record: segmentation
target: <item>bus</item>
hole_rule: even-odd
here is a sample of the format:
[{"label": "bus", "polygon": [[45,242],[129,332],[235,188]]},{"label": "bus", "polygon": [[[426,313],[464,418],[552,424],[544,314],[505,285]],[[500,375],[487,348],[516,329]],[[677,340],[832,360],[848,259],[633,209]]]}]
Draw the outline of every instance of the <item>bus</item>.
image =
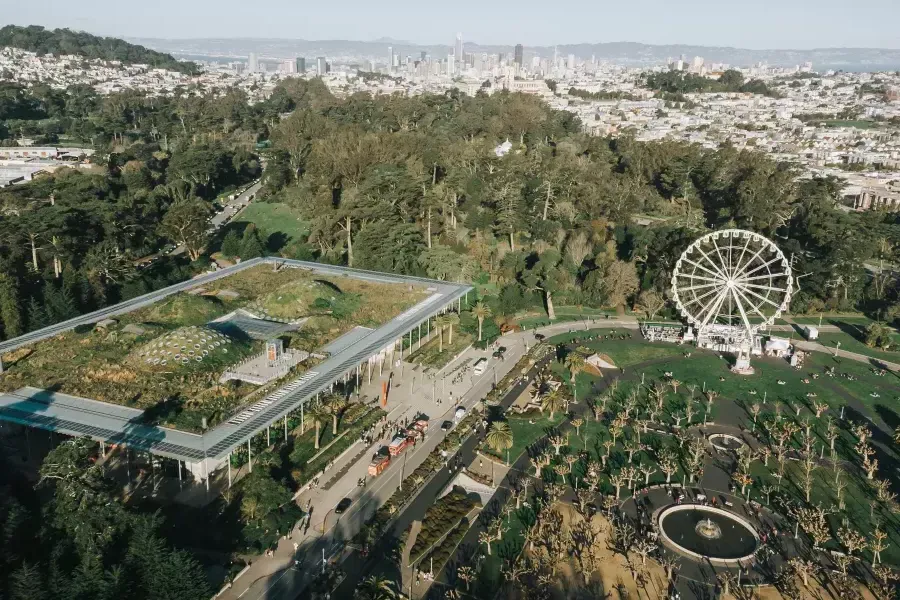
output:
[{"label": "bus", "polygon": [[482,375],[486,370],[488,362],[487,358],[481,358],[475,362],[473,369],[474,374],[478,376]]}]

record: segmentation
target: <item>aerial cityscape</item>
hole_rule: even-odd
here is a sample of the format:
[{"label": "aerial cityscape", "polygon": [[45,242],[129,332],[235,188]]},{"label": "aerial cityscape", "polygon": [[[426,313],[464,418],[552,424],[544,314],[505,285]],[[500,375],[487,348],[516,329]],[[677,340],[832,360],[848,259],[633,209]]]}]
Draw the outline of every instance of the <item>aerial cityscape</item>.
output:
[{"label": "aerial cityscape", "polygon": [[[0,26],[0,599],[272,600],[397,599],[897,600],[900,594],[900,44],[892,33],[900,5],[866,0],[841,23],[787,0],[770,17],[758,6],[732,39],[719,35],[742,17],[687,0],[667,27],[633,7],[568,6],[566,26],[554,14],[497,20],[507,8],[460,6],[442,18],[416,21],[414,6],[402,2],[389,13],[352,1],[341,14],[276,1],[266,12],[197,0],[168,28],[148,6],[122,17],[92,6],[16,7]],[[798,36],[785,18],[807,19]]]}]

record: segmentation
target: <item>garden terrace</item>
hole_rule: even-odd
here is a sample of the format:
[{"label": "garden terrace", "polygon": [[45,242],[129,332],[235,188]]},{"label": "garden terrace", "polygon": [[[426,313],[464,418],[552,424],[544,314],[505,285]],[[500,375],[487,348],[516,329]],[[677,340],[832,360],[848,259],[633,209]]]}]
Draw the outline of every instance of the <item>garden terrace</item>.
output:
[{"label": "garden terrace", "polygon": [[[280,421],[341,378],[350,378],[390,357],[399,341],[446,309],[458,309],[470,286],[284,259],[253,259],[0,344],[6,370],[0,377],[0,420],[118,444],[190,462],[205,479],[211,470],[225,464],[224,458],[255,434]],[[284,334],[287,347],[312,352],[359,326],[372,329],[314,365],[300,366],[277,382],[261,389],[240,382],[221,386],[216,383],[223,368],[262,349],[262,341],[221,330],[230,341],[200,360],[176,365],[147,362],[148,353],[163,336],[194,334],[211,338],[213,331],[207,324],[238,309],[270,321],[296,323],[298,328]],[[65,405],[54,402],[54,394],[64,394]]]}]

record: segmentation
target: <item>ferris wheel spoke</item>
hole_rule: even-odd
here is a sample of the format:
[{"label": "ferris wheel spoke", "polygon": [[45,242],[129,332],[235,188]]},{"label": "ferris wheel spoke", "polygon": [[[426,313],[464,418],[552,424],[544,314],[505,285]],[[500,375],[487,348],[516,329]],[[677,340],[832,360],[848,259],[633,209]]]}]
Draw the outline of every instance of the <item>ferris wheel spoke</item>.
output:
[{"label": "ferris wheel spoke", "polygon": [[721,291],[724,286],[719,287],[710,291],[698,296],[688,302],[685,303],[681,306],[686,307],[701,301],[706,298]]},{"label": "ferris wheel spoke", "polygon": [[767,317],[760,311],[758,307],[747,298],[740,289],[739,287],[735,286],[735,291],[741,295],[747,302],[748,306],[750,306],[754,312],[762,318],[764,322],[767,320]]},{"label": "ferris wheel spoke", "polygon": [[725,261],[724,257],[722,256],[720,248],[718,246],[715,238],[713,238],[712,242],[720,261],[721,268],[726,276],[730,277],[732,273],[731,273],[730,269],[731,267],[730,262]]},{"label": "ferris wheel spoke", "polygon": [[723,285],[726,281],[719,277],[714,278],[693,274],[677,273],[676,277],[688,279],[692,280],[696,279],[698,280],[716,282]]},{"label": "ferris wheel spoke", "polygon": [[747,284],[743,282],[737,282],[736,287],[738,286],[742,288],[749,288],[760,289],[769,291],[773,291],[781,293],[785,292],[785,288],[781,288],[763,285],[755,284]]},{"label": "ferris wheel spoke", "polygon": [[752,237],[748,236],[746,242],[736,263],[735,272],[739,272],[741,267],[740,266],[752,239]]},{"label": "ferris wheel spoke", "polygon": [[744,277],[736,279],[736,282],[743,284],[748,281],[751,281],[763,279],[773,279],[784,276],[788,276],[790,273],[784,272],[762,275],[750,277]]},{"label": "ferris wheel spoke", "polygon": [[[748,276],[753,273],[761,269],[766,267],[771,264],[780,260],[783,260],[781,256],[775,255],[777,256],[773,259],[756,267],[749,271],[747,271],[741,274],[743,276]],[[742,279],[739,277],[735,279]]]},{"label": "ferris wheel spoke", "polygon": [[720,309],[728,293],[728,288],[725,286],[706,311],[706,314],[701,323],[701,328],[706,326],[709,323],[710,319],[718,315]]},{"label": "ferris wheel spoke", "polygon": [[689,263],[694,266],[706,272],[711,275],[715,276],[719,280],[726,279],[719,274],[699,264],[688,258],[684,257],[683,256],[682,260]]},{"label": "ferris wheel spoke", "polygon": [[736,287],[730,288],[731,296],[733,296],[734,300],[737,305],[739,311],[745,327],[752,336],[752,327],[750,323],[745,310],[743,304],[738,296],[738,291]]},{"label": "ferris wheel spoke", "polygon": [[745,287],[742,291],[747,293],[773,306],[777,309],[781,310],[781,305],[774,302],[768,298],[761,295]]},{"label": "ferris wheel spoke", "polygon": [[742,265],[738,264],[738,269],[734,272],[738,275],[743,274],[743,271],[747,268],[761,255],[764,250],[768,247],[763,244],[759,249],[747,262]]},{"label": "ferris wheel spoke", "polygon": [[709,283],[697,285],[692,285],[682,288],[686,291],[694,291],[700,289],[704,289],[712,287],[720,287],[723,285],[720,281],[716,283]]},{"label": "ferris wheel spoke", "polygon": [[[716,271],[720,277],[727,280],[728,275],[723,271],[719,264],[715,263],[699,246],[696,249],[703,257]],[[715,241],[713,240],[713,241],[715,245]]]}]

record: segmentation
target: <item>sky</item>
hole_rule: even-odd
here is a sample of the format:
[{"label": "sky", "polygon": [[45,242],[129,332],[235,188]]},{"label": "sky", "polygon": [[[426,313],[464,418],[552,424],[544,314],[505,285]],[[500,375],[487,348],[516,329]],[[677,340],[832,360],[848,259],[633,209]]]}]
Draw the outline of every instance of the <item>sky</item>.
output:
[{"label": "sky", "polygon": [[161,0],[115,3],[105,0],[42,0],[36,1],[0,0],[0,24],[36,24],[54,28],[65,27],[118,37],[189,38],[263,37],[312,40],[341,39],[369,41],[385,37],[421,44],[451,44],[458,30],[465,40],[482,44],[510,44],[542,45],[628,41],[655,44],[684,44],[762,49],[802,49],[828,47],[900,48],[900,0],[657,0],[566,0],[562,2],[527,0],[345,0],[337,2],[302,0]]}]

